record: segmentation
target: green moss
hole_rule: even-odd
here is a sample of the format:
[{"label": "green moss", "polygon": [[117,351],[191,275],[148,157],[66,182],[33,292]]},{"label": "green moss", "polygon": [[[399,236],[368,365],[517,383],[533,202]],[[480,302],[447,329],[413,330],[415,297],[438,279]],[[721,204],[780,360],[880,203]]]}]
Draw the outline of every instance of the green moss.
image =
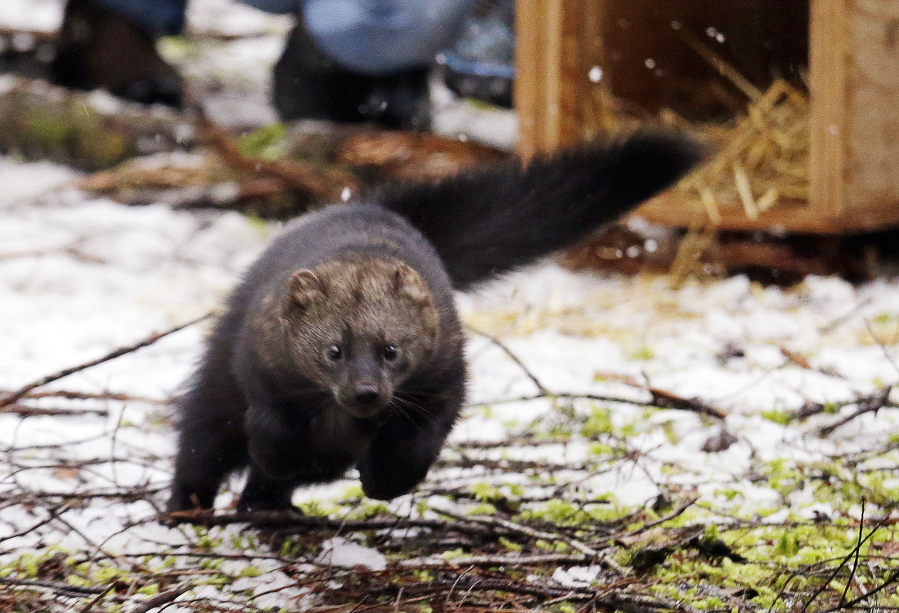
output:
[{"label": "green moss", "polygon": [[774,549],[774,553],[779,556],[795,556],[799,551],[800,547],[796,535],[785,531],[778,537],[777,544]]},{"label": "green moss", "polygon": [[721,488],[723,489],[716,490],[715,494],[723,497],[729,501],[733,501],[739,498],[744,498],[745,494],[741,491],[737,489],[733,488]]},{"label": "green moss", "polygon": [[201,560],[199,565],[201,569],[206,570],[220,570],[224,562],[224,558],[205,558]]},{"label": "green moss", "polygon": [[102,584],[107,584],[112,583],[120,578],[128,576],[127,574],[118,568],[109,566],[105,567],[101,567],[97,569],[91,574],[91,578]]},{"label": "green moss", "polygon": [[460,548],[451,550],[447,550],[440,554],[440,557],[446,560],[450,560],[468,555],[466,551]]},{"label": "green moss", "polygon": [[532,509],[527,509],[522,512],[521,518],[525,520],[544,520],[562,526],[576,526],[581,525],[587,522],[591,519],[590,515],[581,507],[565,500],[557,499],[553,499],[542,503],[539,507]]},{"label": "green moss", "polygon": [[287,558],[293,558],[299,556],[303,549],[302,545],[298,540],[294,539],[292,540],[286,540],[281,544],[280,551],[280,556]]},{"label": "green moss", "polygon": [[195,545],[197,547],[209,551],[213,550],[220,546],[223,540],[222,537],[217,537],[213,538],[211,535],[211,531],[201,526],[193,526],[194,532],[197,538]]},{"label": "green moss", "polygon": [[665,437],[668,442],[673,445],[677,445],[680,441],[680,437],[677,432],[675,424],[673,421],[669,420],[662,423],[662,430]]},{"label": "green moss", "polygon": [[566,542],[555,540],[550,541],[550,540],[539,539],[535,541],[535,546],[541,550],[553,553],[564,553],[570,551],[570,547]]},{"label": "green moss", "polygon": [[625,358],[636,361],[645,361],[655,359],[656,355],[654,351],[649,346],[642,346],[633,348],[625,352]]},{"label": "green moss", "polygon": [[593,439],[603,435],[608,435],[614,432],[610,409],[603,407],[595,407],[581,428],[581,435],[589,439]]},{"label": "green moss", "polygon": [[65,116],[55,113],[52,109],[34,106],[25,110],[25,122],[28,135],[36,141],[36,145],[45,151],[52,153],[59,153],[65,151],[69,134],[70,123]]},{"label": "green moss", "polygon": [[499,488],[494,485],[484,482],[480,482],[470,485],[469,490],[476,501],[486,502],[497,501],[504,497]]},{"label": "green moss", "polygon": [[494,515],[497,511],[496,507],[490,504],[484,503],[466,509],[466,514],[474,516],[489,516]]},{"label": "green moss", "polygon": [[514,551],[522,551],[522,546],[510,540],[505,537],[499,537],[498,541],[500,545],[509,550]]},{"label": "green moss", "polygon": [[332,503],[316,500],[300,503],[298,506],[300,510],[304,515],[312,517],[326,517],[338,511],[338,507]]},{"label": "green moss", "polygon": [[346,515],[346,519],[359,520],[365,520],[375,518],[381,516],[390,514],[390,508],[385,502],[378,502],[366,501],[359,507],[354,509]]},{"label": "green moss", "polygon": [[271,160],[278,159],[284,156],[283,145],[286,134],[286,128],[284,124],[277,123],[261,127],[241,137],[237,143],[239,148],[244,155]]},{"label": "green moss", "polygon": [[785,410],[771,409],[772,410],[761,411],[760,414],[764,419],[782,425],[789,425],[793,419],[793,414]]},{"label": "green moss", "polygon": [[157,595],[160,591],[159,585],[156,583],[151,583],[142,586],[138,589],[138,593],[143,594],[150,597]]},{"label": "green moss", "polygon": [[591,455],[602,456],[613,455],[615,451],[615,448],[605,443],[591,443],[588,450]]},{"label": "green moss", "polygon": [[257,577],[262,574],[261,570],[257,567],[253,565],[247,565],[243,568],[242,568],[239,574],[240,577]]},{"label": "green moss", "polygon": [[618,430],[618,435],[625,438],[629,438],[634,436],[640,431],[636,422],[632,422],[624,425]]}]

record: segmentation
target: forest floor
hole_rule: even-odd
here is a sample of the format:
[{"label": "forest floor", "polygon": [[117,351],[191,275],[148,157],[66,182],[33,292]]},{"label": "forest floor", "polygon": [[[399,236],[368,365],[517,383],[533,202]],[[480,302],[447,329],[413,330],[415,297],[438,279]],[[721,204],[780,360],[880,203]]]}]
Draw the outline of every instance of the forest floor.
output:
[{"label": "forest floor", "polygon": [[[365,499],[353,473],[330,485],[300,489],[293,499],[301,513],[247,516],[232,511],[240,475],[218,496],[216,513],[176,524],[162,521],[175,444],[171,403],[196,361],[212,319],[241,273],[277,231],[279,225],[225,211],[124,206],[77,190],[78,173],[59,164],[0,159],[0,612],[91,611],[546,611],[889,611],[899,609],[899,536],[896,531],[899,470],[899,280],[885,277],[854,285],[836,277],[812,276],[791,287],[762,286],[740,276],[676,280],[664,275],[574,274],[549,261],[457,298],[469,335],[470,391],[463,417],[437,464],[416,492],[387,503]],[[228,42],[263,75],[276,54],[284,22],[262,20],[259,36]],[[241,7],[212,11],[222,0],[196,0],[193,10],[208,9],[197,27],[252,26]],[[0,20],[17,27],[19,1],[4,0]],[[30,17],[52,25],[52,1],[43,0]]]}]

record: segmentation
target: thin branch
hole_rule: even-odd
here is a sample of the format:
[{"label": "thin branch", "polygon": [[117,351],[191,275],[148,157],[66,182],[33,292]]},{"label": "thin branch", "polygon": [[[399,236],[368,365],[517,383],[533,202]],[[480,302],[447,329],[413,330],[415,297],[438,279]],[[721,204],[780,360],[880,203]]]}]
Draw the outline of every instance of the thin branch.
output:
[{"label": "thin branch", "polygon": [[890,394],[892,390],[892,386],[887,386],[870,396],[858,399],[856,402],[858,406],[857,410],[833,424],[819,429],[819,435],[823,437],[828,436],[837,429],[864,414],[872,412],[876,412],[888,405]]},{"label": "thin branch", "polygon": [[696,413],[717,419],[725,419],[727,414],[696,399],[686,399],[655,388],[643,388],[654,396],[649,400],[644,400],[595,394],[567,393],[551,392],[549,396],[540,394],[472,403],[472,406],[485,406],[518,402],[524,402],[545,399],[592,400],[602,402],[617,403],[640,406],[653,406],[658,408],[682,410]]},{"label": "thin branch", "polygon": [[575,400],[581,399],[655,406],[661,408],[683,410],[695,412],[719,419],[724,419],[726,414],[698,399],[688,399],[668,391],[645,384],[625,375],[617,374],[603,374],[602,376],[648,392],[652,398],[650,402],[638,401],[631,399],[589,394],[558,393],[550,391],[502,341],[491,335],[466,325],[468,330],[487,339],[505,353],[522,371],[540,392],[536,395],[490,402],[477,403],[477,406],[523,401],[528,401],[541,398]]},{"label": "thin branch", "polygon": [[8,585],[13,586],[37,588],[71,596],[94,596],[105,591],[105,588],[101,588],[81,586],[77,586],[65,583],[35,579],[22,579],[11,577],[0,577],[0,585]]},{"label": "thin branch", "polygon": [[840,603],[845,604],[847,596],[852,579],[856,577],[859,561],[860,550],[863,542],[864,542],[864,525],[865,503],[864,497],[861,502],[861,507],[857,542],[853,552],[853,564],[850,573],[850,579],[846,582],[840,598]]},{"label": "thin branch", "polygon": [[698,497],[690,500],[668,514],[644,525],[628,534],[630,536],[640,534],[660,525],[672,520],[684,513],[686,510],[697,502],[699,499]]},{"label": "thin branch", "polygon": [[[863,544],[873,536],[880,527],[886,523],[886,518],[879,521],[872,529],[868,535],[863,538],[861,536],[861,531],[864,525],[864,518],[862,517],[859,523],[859,538],[853,550],[847,555],[842,558],[840,564],[832,572],[828,578],[812,595],[804,605],[799,613],[805,613],[811,604],[823,591],[829,587],[831,583],[850,560],[857,557]],[[844,603],[842,606],[849,606]],[[837,607],[835,610],[842,607]]]},{"label": "thin branch", "polygon": [[836,611],[847,610],[851,609],[876,594],[882,591],[899,580],[899,570],[894,570],[881,584],[852,600],[838,605],[825,610],[821,613],[832,613]]},{"label": "thin branch", "polygon": [[435,529],[457,528],[446,521],[404,518],[357,520],[334,519],[327,517],[313,517],[305,516],[298,509],[283,511],[263,511],[216,513],[209,511],[180,511],[159,515],[156,520],[169,525],[188,524],[209,527],[245,523],[279,529],[290,528],[344,530],[380,530],[401,527],[415,527]]},{"label": "thin branch", "polygon": [[69,509],[69,505],[64,505],[60,508],[54,508],[48,509],[49,516],[25,529],[13,534],[2,537],[0,537],[0,543],[25,536],[58,518],[59,515]]},{"label": "thin branch", "polygon": [[116,587],[116,583],[110,583],[106,588],[106,589],[98,594],[82,607],[79,609],[79,613],[87,613],[92,610],[94,606],[98,604],[109,592],[113,591]]},{"label": "thin branch", "polygon": [[488,526],[499,527],[527,536],[537,539],[562,542],[586,555],[594,557],[601,557],[600,552],[576,540],[560,534],[537,530],[502,518],[494,517],[469,516],[459,515],[446,510],[433,508],[436,513],[449,517],[457,521],[476,523]]},{"label": "thin branch", "polygon": [[865,323],[866,329],[872,338],[876,342],[884,357],[890,364],[897,373],[899,373],[899,366],[890,354],[885,344],[878,336],[873,329],[871,322],[867,319],[865,319]]},{"label": "thin branch", "polygon": [[177,326],[163,332],[153,334],[135,344],[120,348],[100,358],[72,367],[63,370],[41,378],[21,388],[0,400],[0,409],[4,409],[27,395],[33,390],[73,374],[112,360],[151,345],[164,338],[181,330],[205,320],[210,317],[212,313],[207,314],[183,324]]},{"label": "thin branch", "polygon": [[53,416],[57,417],[70,416],[80,416],[91,415],[103,417],[110,415],[108,409],[76,408],[45,408],[31,407],[18,403],[14,403],[4,407],[0,412],[17,415],[23,418],[41,416]]},{"label": "thin branch", "polygon": [[502,342],[497,338],[485,332],[476,329],[469,325],[464,326],[471,332],[487,339],[493,344],[503,351],[522,371],[531,381],[537,388],[541,395],[546,396],[554,396],[536,377],[520,359]]},{"label": "thin branch", "polygon": [[131,610],[131,613],[147,613],[151,610],[173,602],[177,598],[194,587],[194,581],[186,581],[178,585],[165,591],[160,593],[145,601]]},{"label": "thin branch", "polygon": [[[162,405],[168,403],[167,399],[152,398],[122,393],[105,392],[103,393],[93,393],[68,390],[49,390],[41,392],[27,394],[26,399],[60,398],[68,400],[96,400],[130,402],[138,402]],[[7,395],[15,393],[8,390],[0,390],[0,394]]]}]

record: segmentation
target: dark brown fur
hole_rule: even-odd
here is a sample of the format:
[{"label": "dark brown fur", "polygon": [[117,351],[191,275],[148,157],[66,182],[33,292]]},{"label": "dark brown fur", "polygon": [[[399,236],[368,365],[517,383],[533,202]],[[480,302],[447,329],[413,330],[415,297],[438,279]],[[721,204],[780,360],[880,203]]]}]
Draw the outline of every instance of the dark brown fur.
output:
[{"label": "dark brown fur", "polygon": [[169,510],[210,507],[226,475],[249,465],[249,476],[238,506],[243,509],[289,508],[292,490],[302,484],[335,480],[355,465],[365,494],[386,500],[411,491],[424,477],[437,456],[463,405],[465,385],[464,339],[453,303],[453,288],[464,289],[572,243],[675,181],[701,158],[697,146],[677,136],[638,134],[625,142],[595,145],[529,164],[500,166],[432,185],[410,186],[385,193],[373,204],[334,206],[302,217],[289,225],[249,270],[211,336],[205,356],[181,405],[179,448]]}]

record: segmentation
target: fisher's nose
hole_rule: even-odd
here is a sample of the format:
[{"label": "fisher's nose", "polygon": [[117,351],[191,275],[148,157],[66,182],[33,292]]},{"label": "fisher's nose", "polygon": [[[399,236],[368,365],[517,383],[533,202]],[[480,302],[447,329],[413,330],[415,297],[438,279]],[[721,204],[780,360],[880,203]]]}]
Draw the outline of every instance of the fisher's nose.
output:
[{"label": "fisher's nose", "polygon": [[365,383],[354,386],[354,398],[357,403],[362,406],[370,406],[375,404],[379,401],[380,397],[379,391],[376,385]]}]

